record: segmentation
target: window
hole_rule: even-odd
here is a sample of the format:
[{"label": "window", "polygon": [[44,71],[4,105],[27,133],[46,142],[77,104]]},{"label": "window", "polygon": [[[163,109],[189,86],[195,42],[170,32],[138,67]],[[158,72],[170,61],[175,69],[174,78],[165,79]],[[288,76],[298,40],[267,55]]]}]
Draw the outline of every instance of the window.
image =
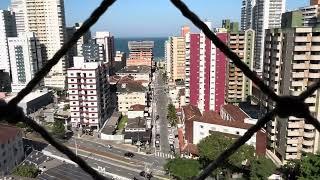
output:
[{"label": "window", "polygon": [[76,113],[73,114],[76,115]]},{"label": "window", "polygon": [[236,134],[239,135],[240,134],[239,131],[236,131]]},{"label": "window", "polygon": [[200,128],[203,128],[205,126],[201,125],[200,124]]}]

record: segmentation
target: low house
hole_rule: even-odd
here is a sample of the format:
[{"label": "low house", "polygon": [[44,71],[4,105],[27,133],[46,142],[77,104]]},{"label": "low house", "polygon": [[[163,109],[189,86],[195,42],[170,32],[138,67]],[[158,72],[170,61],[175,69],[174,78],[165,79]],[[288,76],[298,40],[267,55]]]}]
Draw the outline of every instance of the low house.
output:
[{"label": "low house", "polygon": [[[184,137],[187,143],[198,144],[200,140],[208,136],[213,132],[220,132],[233,137],[237,138],[244,135],[244,133],[254,124],[250,123],[253,121],[246,121],[250,119],[239,107],[229,104],[228,104],[221,107],[221,116],[217,113],[213,111],[206,111],[201,114],[200,110],[195,106],[190,105],[182,107],[182,121],[184,125],[185,131]],[[266,150],[266,133],[264,129],[260,129],[247,143],[248,144],[254,146],[257,154],[265,154]]]},{"label": "low house", "polygon": [[124,136],[125,142],[133,144],[137,144],[138,143],[143,144],[147,144],[151,142],[151,128],[150,130],[147,126],[147,120],[143,117],[137,117],[135,118],[128,118],[128,121],[124,131]]}]

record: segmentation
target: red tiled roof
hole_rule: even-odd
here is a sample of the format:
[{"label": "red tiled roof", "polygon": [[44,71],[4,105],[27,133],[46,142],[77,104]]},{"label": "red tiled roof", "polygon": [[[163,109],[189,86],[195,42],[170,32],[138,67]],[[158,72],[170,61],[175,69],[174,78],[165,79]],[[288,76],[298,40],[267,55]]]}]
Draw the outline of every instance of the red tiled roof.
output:
[{"label": "red tiled roof", "polygon": [[240,107],[230,104],[225,104],[227,105],[223,105],[222,107],[227,114],[229,114],[234,121],[239,121],[244,122],[244,119],[249,117],[239,108]]},{"label": "red tiled roof", "polygon": [[145,107],[145,105],[137,104],[135,104],[130,107],[130,111],[144,111]]},{"label": "red tiled roof", "polygon": [[185,145],[181,152],[184,153],[189,153],[195,155],[199,155],[199,151],[198,150],[197,145],[189,143]]},{"label": "red tiled roof", "polygon": [[20,129],[13,126],[2,124],[0,124],[0,142],[1,144],[8,143],[9,138],[11,141],[14,137],[18,136],[17,135],[20,131]]},{"label": "red tiled roof", "polygon": [[202,115],[199,109],[195,106],[191,105],[186,105],[188,106],[183,106],[182,109],[185,116],[185,120],[187,121],[190,120],[195,117],[201,117]]}]

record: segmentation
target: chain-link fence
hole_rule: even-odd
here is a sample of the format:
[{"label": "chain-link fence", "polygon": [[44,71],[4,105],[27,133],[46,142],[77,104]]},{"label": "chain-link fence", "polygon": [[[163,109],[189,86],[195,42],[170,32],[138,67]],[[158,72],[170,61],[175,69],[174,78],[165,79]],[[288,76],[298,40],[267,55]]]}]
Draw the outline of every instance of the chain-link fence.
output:
[{"label": "chain-link fence", "polygon": [[[306,91],[302,92],[299,96],[279,96],[265,84],[263,82],[240,58],[209,29],[205,23],[201,21],[199,17],[195,14],[180,0],[171,0],[175,7],[179,9],[183,15],[187,18],[207,36],[215,45],[218,48],[249,78],[254,82],[265,95],[276,103],[276,107],[271,111],[266,114],[241,137],[227,149],[222,153],[203,170],[196,179],[204,179],[209,176],[211,172],[215,170],[220,165],[225,161],[254,135],[258,131],[265,126],[267,122],[277,115],[282,118],[293,116],[300,118],[304,118],[307,123],[312,123],[319,132],[320,130],[320,124],[317,119],[312,116],[307,105],[304,101],[318,89],[320,85],[320,81],[308,87]],[[96,23],[101,16],[116,0],[104,0],[93,12],[91,15],[73,35],[70,40],[63,45],[60,50],[56,52],[52,59],[47,62],[44,66],[27,85],[24,89],[20,91],[16,97],[7,103],[1,100],[0,103],[0,120],[5,120],[10,123],[24,122],[34,130],[40,134],[45,140],[77,164],[81,168],[95,179],[107,179],[91,167],[82,159],[65,146],[57,141],[41,126],[31,119],[25,116],[21,108],[16,105],[30,92],[31,92],[36,85],[44,78],[55,64],[57,64],[62,56],[66,55],[67,51],[71,48],[84,33],[88,31],[90,27]]]}]

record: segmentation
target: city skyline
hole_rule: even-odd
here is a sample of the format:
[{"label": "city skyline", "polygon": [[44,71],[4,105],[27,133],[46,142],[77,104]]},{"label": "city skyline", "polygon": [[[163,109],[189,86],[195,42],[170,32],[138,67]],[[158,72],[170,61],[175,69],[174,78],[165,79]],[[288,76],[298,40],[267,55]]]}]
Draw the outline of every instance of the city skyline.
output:
[{"label": "city skyline", "polygon": [[[112,7],[108,10],[91,30],[92,32],[99,31],[110,31],[117,37],[162,37],[171,36],[179,34],[181,25],[190,25],[193,32],[199,31],[193,26],[191,22],[184,18],[178,10],[169,1],[164,1],[150,2],[145,0],[141,0],[137,3],[134,1],[123,0],[121,1],[116,1]],[[197,1],[197,3],[188,0],[184,2],[203,19],[207,19],[212,21],[214,27],[220,27],[222,19],[229,19],[240,22],[241,11],[240,13],[241,0],[226,0],[219,4],[215,7],[215,1],[209,2],[201,2]],[[75,23],[84,21],[101,1],[98,0],[90,0],[90,4],[88,0],[81,0],[80,4],[78,0],[65,0],[66,24],[67,26],[71,26]],[[303,6],[307,6],[310,2],[307,0],[288,0],[286,10],[291,10]],[[0,0],[0,9],[7,9],[10,4],[10,0]],[[136,8],[138,4],[140,4],[140,8]],[[213,7],[213,10],[212,10],[207,7]],[[128,13],[123,13],[124,9]],[[139,19],[143,19],[143,21],[138,21]],[[226,12],[226,8],[230,9]],[[165,10],[165,15],[162,14]]]}]

